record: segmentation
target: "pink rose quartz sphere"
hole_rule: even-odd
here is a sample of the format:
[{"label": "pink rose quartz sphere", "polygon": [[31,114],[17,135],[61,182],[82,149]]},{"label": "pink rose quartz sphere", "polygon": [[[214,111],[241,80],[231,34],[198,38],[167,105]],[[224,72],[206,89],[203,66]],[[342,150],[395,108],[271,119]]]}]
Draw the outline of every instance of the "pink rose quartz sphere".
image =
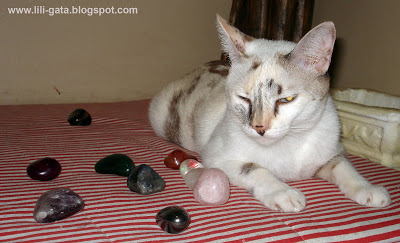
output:
[{"label": "pink rose quartz sphere", "polygon": [[206,169],[202,172],[197,181],[193,189],[194,197],[200,204],[215,206],[221,205],[227,202],[229,198],[230,194],[229,180],[226,175],[222,170],[215,168]]}]

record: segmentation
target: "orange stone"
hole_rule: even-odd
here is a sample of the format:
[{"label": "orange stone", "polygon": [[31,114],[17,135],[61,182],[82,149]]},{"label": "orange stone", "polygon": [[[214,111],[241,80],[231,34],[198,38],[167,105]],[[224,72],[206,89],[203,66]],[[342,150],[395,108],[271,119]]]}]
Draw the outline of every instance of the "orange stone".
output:
[{"label": "orange stone", "polygon": [[186,153],[181,150],[175,150],[170,153],[169,153],[167,157],[165,158],[164,163],[168,168],[177,169],[179,169],[182,162],[188,159],[192,159],[196,160],[198,159],[194,156],[190,155]]}]

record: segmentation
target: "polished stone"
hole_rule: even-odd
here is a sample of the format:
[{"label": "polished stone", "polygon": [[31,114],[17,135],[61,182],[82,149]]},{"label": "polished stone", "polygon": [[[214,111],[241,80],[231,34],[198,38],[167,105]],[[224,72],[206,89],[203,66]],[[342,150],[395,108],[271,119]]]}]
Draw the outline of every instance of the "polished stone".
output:
[{"label": "polished stone", "polygon": [[61,171],[61,166],[59,162],[52,158],[46,157],[35,161],[28,165],[27,169],[27,173],[29,177],[36,180],[47,181],[52,180],[58,177]]},{"label": "polished stone", "polygon": [[141,164],[133,169],[128,177],[127,182],[128,187],[130,190],[139,194],[146,195],[154,193],[159,192],[165,189],[165,182],[163,178],[155,171],[149,166],[145,164]]},{"label": "polished stone", "polygon": [[61,188],[57,189],[50,190],[42,194],[37,201],[34,211],[33,215],[35,220],[40,223],[48,223],[60,220],[76,214],[84,208],[84,202],[80,196],[71,190],[67,188]]},{"label": "polished stone", "polygon": [[164,164],[168,167],[174,169],[179,169],[182,162],[188,159],[192,159],[196,160],[198,159],[194,156],[190,155],[186,153],[181,150],[175,150],[170,153],[167,156],[164,161]]},{"label": "polished stone", "polygon": [[85,126],[90,125],[92,120],[91,115],[85,110],[80,108],[75,110],[69,115],[68,120],[68,122],[73,126]]},{"label": "polished stone", "polygon": [[134,163],[130,158],[130,157],[124,154],[120,154],[116,153],[118,154],[112,154],[101,159],[95,164],[95,170],[97,173],[106,174],[114,174],[122,176],[128,177],[130,173],[134,168],[135,167]]},{"label": "polished stone", "polygon": [[204,168],[198,168],[189,171],[184,178],[185,180],[185,182],[189,189],[193,190],[198,179],[201,175],[206,169]]},{"label": "polished stone", "polygon": [[229,198],[230,194],[230,190],[229,181],[226,175],[222,170],[215,168],[205,169],[198,178],[193,190],[194,197],[200,204],[216,206],[221,205],[227,202]]},{"label": "polished stone", "polygon": [[204,168],[204,167],[199,161],[192,159],[188,159],[184,161],[183,161],[180,166],[180,173],[183,178],[187,177],[186,176],[191,170],[199,168]]},{"label": "polished stone", "polygon": [[159,211],[156,216],[156,222],[165,232],[173,234],[177,234],[187,229],[191,221],[190,215],[188,214],[186,210],[181,207],[177,206],[169,206]]}]

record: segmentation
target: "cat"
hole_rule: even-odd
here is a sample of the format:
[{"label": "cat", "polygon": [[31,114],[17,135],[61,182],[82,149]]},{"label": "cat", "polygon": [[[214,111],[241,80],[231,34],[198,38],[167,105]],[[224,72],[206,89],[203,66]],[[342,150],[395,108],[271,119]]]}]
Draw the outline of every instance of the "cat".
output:
[{"label": "cat", "polygon": [[329,90],[329,75],[327,74],[336,37],[336,30],[333,22],[325,22],[312,29],[298,43],[257,39],[244,34],[217,14],[217,24],[223,51],[228,54],[230,62],[212,61],[200,67],[180,80],[171,83],[151,100],[149,111],[149,119],[154,130],[157,135],[200,154],[204,165],[210,168],[219,168],[225,172],[231,184],[244,188],[269,209],[285,212],[299,212],[306,207],[306,197],[297,189],[289,186],[284,182],[306,179],[316,176],[335,184],[351,199],[360,204],[372,207],[384,207],[390,204],[390,194],[382,187],[372,185],[355,170],[346,158],[344,149],[340,142],[340,123]]}]

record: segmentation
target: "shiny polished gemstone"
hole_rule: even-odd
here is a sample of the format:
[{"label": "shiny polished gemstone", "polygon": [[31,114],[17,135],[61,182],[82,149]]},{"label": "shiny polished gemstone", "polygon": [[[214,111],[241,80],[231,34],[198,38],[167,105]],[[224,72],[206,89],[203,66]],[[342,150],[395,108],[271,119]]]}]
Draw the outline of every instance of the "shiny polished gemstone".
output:
[{"label": "shiny polished gemstone", "polygon": [[194,156],[190,155],[186,153],[181,150],[175,150],[170,153],[167,156],[164,161],[164,164],[168,167],[174,169],[179,169],[181,163],[186,160],[188,159],[192,159],[196,160],[198,159]]},{"label": "shiny polished gemstone", "polygon": [[84,208],[84,202],[80,196],[71,190],[67,188],[61,188],[57,189],[50,190],[42,194],[37,201],[34,211],[33,215],[35,220],[40,223],[48,223],[60,220],[76,214]]},{"label": "shiny polished gemstone", "polygon": [[165,232],[173,234],[177,234],[187,229],[191,221],[191,219],[189,215],[186,211],[186,210],[181,207],[177,206],[169,206],[159,211],[156,216],[156,222]]},{"label": "shiny polished gemstone", "polygon": [[57,178],[61,171],[61,166],[59,162],[52,158],[46,157],[35,161],[28,165],[27,169],[27,173],[29,177],[36,180],[47,181]]},{"label": "shiny polished gemstone", "polygon": [[195,200],[199,202],[200,204],[216,206],[221,205],[227,202],[229,198],[230,194],[230,190],[229,181],[226,175],[222,170],[215,168],[205,169],[198,178],[196,184],[194,185],[193,192]]},{"label": "shiny polished gemstone", "polygon": [[69,115],[68,120],[68,122],[73,126],[85,126],[90,125],[92,120],[90,114],[85,110],[80,108],[75,110]]},{"label": "shiny polished gemstone", "polygon": [[186,176],[191,170],[199,168],[204,168],[204,167],[199,161],[192,159],[188,159],[184,161],[183,161],[180,166],[180,172],[182,177],[185,178]]},{"label": "shiny polished gemstone", "polygon": [[189,189],[193,190],[198,179],[201,175],[206,169],[204,168],[196,168],[198,169],[190,170],[186,175],[184,178],[185,180],[185,182]]},{"label": "shiny polished gemstone", "polygon": [[106,174],[114,174],[122,176],[128,177],[130,173],[134,168],[135,166],[133,161],[127,155],[123,154],[113,154],[100,159],[95,165],[95,170],[97,173]]},{"label": "shiny polished gemstone", "polygon": [[155,171],[149,166],[145,164],[141,164],[133,169],[128,177],[127,181],[127,185],[130,190],[139,194],[146,195],[154,193],[159,192],[165,189],[165,182],[163,178]]}]

